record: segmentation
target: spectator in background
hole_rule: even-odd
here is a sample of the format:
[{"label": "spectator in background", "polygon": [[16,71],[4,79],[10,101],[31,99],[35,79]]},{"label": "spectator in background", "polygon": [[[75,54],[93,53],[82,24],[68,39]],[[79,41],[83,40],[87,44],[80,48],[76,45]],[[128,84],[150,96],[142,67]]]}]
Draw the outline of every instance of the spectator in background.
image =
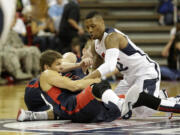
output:
[{"label": "spectator in background", "polygon": [[57,33],[59,31],[59,27],[61,19],[63,13],[64,5],[68,3],[68,1],[66,0],[56,0],[56,3],[50,6],[48,10],[48,14],[53,21],[54,22],[54,26]]},{"label": "spectator in background", "polygon": [[23,8],[22,13],[23,11],[23,13],[32,11],[31,3],[30,0],[22,0]]},{"label": "spectator in background", "polygon": [[76,37],[72,39],[71,46],[71,51],[76,54],[77,57],[80,58],[81,58],[81,43],[79,38],[77,37]]},{"label": "spectator in background", "polygon": [[162,25],[172,25],[174,23],[173,20],[174,16],[173,18],[174,7],[173,0],[159,0],[158,11],[158,12],[160,15],[159,20],[159,24]]},{"label": "spectator in background", "polygon": [[165,47],[165,51],[168,51],[167,55],[163,55],[165,56],[168,56],[168,66],[163,66],[160,68],[161,72],[162,79],[175,80],[180,79],[180,31],[178,32],[177,32],[173,41],[172,42],[171,46]]},{"label": "spectator in background", "polygon": [[33,44],[35,44],[39,45],[39,48],[41,51],[42,52],[49,48],[51,48],[52,43],[53,45],[53,40],[52,40],[54,36],[54,28],[52,20],[47,16],[43,16],[45,17],[39,19],[35,18],[33,18],[33,15],[30,22],[30,25],[33,37]]},{"label": "spectator in background", "polygon": [[61,21],[59,31],[59,36],[61,44],[60,49],[61,51],[62,49],[62,53],[71,51],[71,47],[70,45],[73,38],[78,36],[84,34],[84,31],[78,24],[80,20],[80,10],[79,6],[80,0],[74,0],[65,5],[64,10]]},{"label": "spectator in background", "polygon": [[9,82],[5,79],[1,77],[2,70],[3,66],[3,55],[4,55],[3,51],[0,51],[0,85],[8,83]]},{"label": "spectator in background", "polygon": [[16,22],[13,28],[12,27],[13,31],[14,31],[19,34],[19,35],[25,44],[26,42],[26,36],[27,32],[26,31],[26,27],[22,19],[23,18],[20,18],[18,13],[17,12],[15,18],[16,16]]},{"label": "spectator in background", "polygon": [[[40,52],[37,47],[32,47],[34,46],[29,47],[25,46],[20,38],[17,33],[12,30],[12,28],[14,25],[16,20],[14,20],[14,23],[13,23],[6,42],[3,49],[6,54],[5,56],[4,54],[3,60],[5,69],[9,72],[17,79],[25,79],[33,77],[33,75],[36,76],[39,74],[40,69],[39,65]],[[26,73],[23,73],[23,69],[24,68],[24,69]],[[23,68],[21,65],[21,61],[23,66]]]},{"label": "spectator in background", "polygon": [[180,31],[180,22],[179,22],[175,25],[176,26],[172,28],[170,32],[170,40],[169,41],[164,48],[162,52],[162,56],[167,57],[169,56],[169,51],[174,41],[176,33]]}]

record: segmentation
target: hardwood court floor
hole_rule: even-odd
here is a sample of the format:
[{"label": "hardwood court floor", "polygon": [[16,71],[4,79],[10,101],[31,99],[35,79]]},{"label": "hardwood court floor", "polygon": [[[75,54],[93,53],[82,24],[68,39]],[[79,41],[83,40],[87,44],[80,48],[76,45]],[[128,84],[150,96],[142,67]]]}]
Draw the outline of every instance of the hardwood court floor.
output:
[{"label": "hardwood court floor", "polygon": [[[127,121],[117,120],[113,122],[110,124],[105,123],[99,124],[73,124],[68,121],[57,122],[57,121],[32,122],[18,123],[15,121],[17,113],[19,108],[24,108],[26,109],[24,102],[24,92],[25,84],[18,84],[14,85],[0,86],[0,135],[22,135],[27,134],[31,135],[38,134],[47,134],[47,135],[51,134],[56,135],[56,134],[71,135],[73,131],[73,133],[82,134],[84,133],[93,135],[94,133],[97,134],[108,135],[111,130],[114,134],[132,134],[138,130],[138,133],[145,134],[149,133],[148,134],[156,132],[163,134],[161,130],[162,129],[166,130],[169,126],[169,129],[170,129],[177,126],[173,131],[173,133],[178,134],[180,134],[180,128],[179,130],[180,124],[180,119],[179,115],[175,115],[176,117],[173,122],[169,125],[166,122],[164,117],[162,118],[158,116],[166,116],[166,114],[164,113],[160,113],[154,114],[155,118],[149,119],[145,119],[147,120],[141,119],[137,120],[133,118],[132,119]],[[180,94],[180,82],[174,82],[162,81],[161,84],[161,88],[166,88],[168,92],[169,96],[174,96],[178,94]],[[153,132],[149,128],[151,127],[155,128],[158,130]],[[150,124],[147,126],[142,126],[137,128],[137,123],[140,125],[145,125]],[[169,131],[163,131],[166,133],[172,132],[172,131],[167,130]],[[147,127],[147,129],[146,133],[144,133],[145,127]],[[112,84],[113,88],[117,84]],[[163,124],[163,127],[159,126]],[[39,125],[34,125],[34,124],[38,124]],[[31,130],[30,128],[29,126],[31,126]],[[128,133],[127,132],[128,129]]]}]

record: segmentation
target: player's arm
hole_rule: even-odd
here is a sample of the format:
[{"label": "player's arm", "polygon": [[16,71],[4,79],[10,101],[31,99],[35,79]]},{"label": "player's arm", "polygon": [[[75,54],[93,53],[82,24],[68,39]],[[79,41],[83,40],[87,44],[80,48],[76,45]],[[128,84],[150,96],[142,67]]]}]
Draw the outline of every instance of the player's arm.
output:
[{"label": "player's arm", "polygon": [[40,79],[41,88],[46,91],[47,90],[48,90],[53,86],[60,88],[62,88],[72,91],[76,91],[81,90],[94,83],[96,83],[100,82],[100,79],[91,79],[83,80],[85,79],[79,80],[75,80],[77,81],[72,80],[67,77],[61,76],[58,72],[50,70],[47,70],[45,71],[41,74]]},{"label": "player's arm", "polygon": [[93,56],[93,66],[92,67],[94,71],[96,69],[105,61],[96,53],[95,48],[95,44],[93,41],[93,44],[91,48],[91,52]]},{"label": "player's arm", "polygon": [[85,58],[80,61],[82,62],[74,63],[66,62],[62,62],[62,67],[63,67],[61,72],[67,72],[78,68],[89,67],[93,64],[93,62],[91,58]]},{"label": "player's arm", "polygon": [[106,37],[105,41],[105,45],[107,50],[106,51],[105,58],[105,62],[96,69],[98,70],[96,70],[86,77],[86,78],[90,78],[103,77],[112,72],[115,71],[118,57],[119,55],[119,49],[122,49],[126,47],[128,43],[127,39],[122,35],[118,33],[115,32],[111,34]]},{"label": "player's arm", "polygon": [[64,72],[62,73],[67,72],[68,72],[75,69],[80,68],[80,63],[72,63],[66,62],[62,62],[62,68],[61,72]]},{"label": "player's arm", "polygon": [[[83,60],[84,58],[88,58],[92,59],[93,64],[91,65],[91,69],[89,70],[93,71],[103,63],[103,59],[96,53],[95,48],[95,44],[93,40],[88,40],[85,46],[86,46],[86,50],[87,48],[86,53],[85,54],[85,50],[83,56],[82,55]],[[89,67],[85,66],[82,67],[84,73],[86,73],[86,72]],[[89,48],[91,49],[87,49],[88,48]],[[88,47],[89,46],[91,47]]]},{"label": "player's arm", "polygon": [[95,44],[92,44],[91,51],[91,52],[93,56],[93,64],[92,68],[94,71],[86,76],[85,78],[84,76],[84,79],[95,78],[100,78],[101,76],[99,72],[100,71],[95,70],[103,63],[103,59],[95,52]]}]

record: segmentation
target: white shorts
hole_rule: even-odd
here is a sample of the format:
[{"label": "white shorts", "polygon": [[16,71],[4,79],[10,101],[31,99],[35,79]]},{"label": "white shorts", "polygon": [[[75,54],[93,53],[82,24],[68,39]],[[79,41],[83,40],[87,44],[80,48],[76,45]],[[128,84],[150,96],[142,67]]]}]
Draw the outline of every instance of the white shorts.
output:
[{"label": "white shorts", "polygon": [[[155,79],[150,76],[146,75],[141,77],[140,77],[133,81],[130,81],[133,83],[129,84],[126,80],[121,80],[115,89],[115,93],[120,94],[126,94],[128,90],[132,85],[133,87],[133,84],[137,84],[138,85],[140,90],[139,91],[140,93],[144,91],[145,91],[145,92],[157,97],[159,96],[160,84],[160,80]],[[155,113],[158,112],[154,110],[144,106],[141,107],[138,107],[133,109],[133,115],[134,113],[136,117],[140,117],[142,118],[146,117],[151,116]]]}]

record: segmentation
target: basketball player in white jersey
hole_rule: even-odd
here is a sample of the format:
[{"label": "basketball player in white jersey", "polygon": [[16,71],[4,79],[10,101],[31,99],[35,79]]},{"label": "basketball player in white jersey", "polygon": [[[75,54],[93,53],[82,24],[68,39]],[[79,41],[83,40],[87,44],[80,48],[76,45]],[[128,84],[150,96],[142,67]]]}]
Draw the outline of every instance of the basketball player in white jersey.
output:
[{"label": "basketball player in white jersey", "polygon": [[[161,80],[160,76],[159,65],[154,61],[150,59],[146,53],[145,53],[130,40],[127,35],[121,32],[116,29],[110,28],[112,29],[106,29],[105,26],[104,21],[102,17],[99,13],[95,12],[90,12],[86,17],[85,21],[85,25],[86,29],[90,35],[91,39],[93,40],[91,50],[93,56],[94,64],[95,71],[88,75],[86,78],[104,77],[109,73],[117,69],[123,74],[123,80],[119,82],[118,86],[114,91],[118,93],[125,94],[121,91],[127,91],[135,84],[139,86],[138,90],[136,90],[139,94],[137,100],[132,101],[131,105],[133,105],[133,107],[146,106],[155,110],[165,111],[169,111],[170,108],[177,110],[180,106],[177,107],[175,101],[174,104],[167,100],[162,100],[158,98],[159,94],[160,80]],[[177,108],[173,108],[176,106]]]}]

